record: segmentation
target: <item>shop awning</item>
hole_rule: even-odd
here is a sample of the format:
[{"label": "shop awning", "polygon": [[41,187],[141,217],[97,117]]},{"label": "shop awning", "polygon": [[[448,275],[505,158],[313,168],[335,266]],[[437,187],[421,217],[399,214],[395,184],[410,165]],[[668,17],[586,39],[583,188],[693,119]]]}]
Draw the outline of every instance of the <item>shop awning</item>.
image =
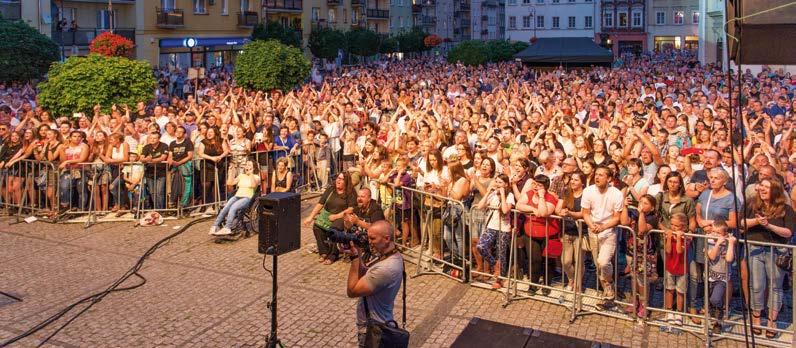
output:
[{"label": "shop awning", "polygon": [[[224,45],[229,46],[242,45],[250,41],[250,37],[225,37],[211,38],[193,37],[196,41],[196,47],[222,46]],[[165,48],[188,47],[187,42],[190,37],[183,38],[167,38],[159,40],[159,47]]]},{"label": "shop awning", "polygon": [[522,51],[513,56],[525,63],[556,64],[610,64],[613,60],[613,53],[609,50],[599,46],[594,42],[592,38],[584,37],[564,37],[560,38],[540,38],[534,43]]}]

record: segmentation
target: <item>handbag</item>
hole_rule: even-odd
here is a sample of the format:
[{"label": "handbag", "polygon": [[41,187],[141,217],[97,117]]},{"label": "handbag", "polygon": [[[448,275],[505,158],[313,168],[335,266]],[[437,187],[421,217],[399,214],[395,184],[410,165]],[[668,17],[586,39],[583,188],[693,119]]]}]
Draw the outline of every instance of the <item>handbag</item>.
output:
[{"label": "handbag", "polygon": [[405,328],[406,324],[406,273],[404,270],[402,283],[403,283],[402,305],[403,304],[402,324],[399,328],[398,323],[393,320],[383,323],[371,318],[368,304],[367,297],[363,297],[364,306],[367,319],[366,326],[365,347],[382,348],[404,348],[408,347],[410,334]]},{"label": "handbag", "polygon": [[332,195],[331,191],[327,197],[326,201],[325,201],[321,210],[316,217],[314,224],[319,228],[325,231],[327,231],[331,228],[332,224],[330,217],[331,213],[325,209],[326,204]]},{"label": "handbag", "polygon": [[791,250],[784,252],[777,252],[775,259],[775,264],[781,269],[791,273],[793,264],[792,259],[793,255]]}]

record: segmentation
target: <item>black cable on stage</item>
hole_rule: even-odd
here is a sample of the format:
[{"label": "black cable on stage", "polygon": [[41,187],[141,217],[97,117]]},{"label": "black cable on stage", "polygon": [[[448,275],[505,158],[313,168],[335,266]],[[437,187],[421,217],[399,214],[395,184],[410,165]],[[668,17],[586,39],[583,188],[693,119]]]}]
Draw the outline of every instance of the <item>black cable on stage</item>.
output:
[{"label": "black cable on stage", "polygon": [[[29,329],[23,333],[0,344],[0,347],[5,347],[34,334],[57,321],[76,307],[85,303],[90,303],[80,311],[43,340],[37,347],[41,347],[94,305],[102,300],[104,297],[113,292],[131,290],[143,286],[148,281],[138,272],[143,266],[145,260],[161,247],[169,241],[183,233],[190,227],[198,223],[211,219],[209,216],[191,221],[177,231],[166,237],[160,240],[147,250],[127,272],[113,283],[104,291],[90,295],[66,307],[62,310]],[[118,287],[128,279],[134,276],[140,279],[140,283],[127,287]]]}]

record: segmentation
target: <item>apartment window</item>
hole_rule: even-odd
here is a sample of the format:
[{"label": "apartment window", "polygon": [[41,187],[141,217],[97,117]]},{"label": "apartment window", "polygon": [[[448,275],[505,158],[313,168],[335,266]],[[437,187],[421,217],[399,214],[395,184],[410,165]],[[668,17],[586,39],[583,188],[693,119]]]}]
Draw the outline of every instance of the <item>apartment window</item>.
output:
[{"label": "apartment window", "polygon": [[552,4],[553,2],[555,4],[560,2],[560,0],[552,0]]},{"label": "apartment window", "polygon": [[536,19],[536,27],[539,28],[544,28],[545,25],[544,20],[545,19],[544,16],[537,16]]},{"label": "apartment window", "polygon": [[510,5],[516,5],[517,3],[517,1],[515,0],[509,0],[508,3]]},{"label": "apartment window", "polygon": [[554,29],[558,29],[560,26],[560,19],[558,16],[554,16],[553,18],[552,16],[552,28]]},{"label": "apartment window", "polygon": [[221,15],[228,15],[228,4],[229,0],[221,0]]},{"label": "apartment window", "polygon": [[389,17],[388,19],[389,23],[389,27],[390,29],[394,28],[394,22],[393,17]]},{"label": "apartment window", "polygon": [[[512,29],[516,29],[516,17],[514,16],[510,16],[509,19],[509,28]],[[525,21],[525,17],[523,17],[523,22]]]},{"label": "apartment window", "polygon": [[673,20],[674,24],[678,25],[682,25],[684,21],[684,12],[682,11],[674,11],[674,16]]},{"label": "apartment window", "polygon": [[530,16],[523,16],[523,27],[525,28],[529,28],[531,27],[532,17]]},{"label": "apartment window", "polygon": [[613,13],[609,12],[605,12],[603,17],[604,21],[603,25],[606,27],[613,27],[614,25],[613,17]]},{"label": "apartment window", "polygon": [[568,18],[568,28],[575,28],[576,26],[576,17],[572,16],[571,16],[569,17]]},{"label": "apartment window", "polygon": [[629,26],[628,13],[624,12],[621,12],[617,14],[617,26],[622,28],[627,27]]},{"label": "apartment window", "polygon": [[328,12],[328,21],[334,23],[336,22],[336,11],[333,9],[329,9]]},{"label": "apartment window", "polygon": [[694,11],[693,13],[692,11],[692,22],[693,24],[697,24],[699,23],[700,13],[698,11]]},{"label": "apartment window", "polygon": [[241,1],[241,5],[240,8],[241,12],[245,12],[250,11],[250,0],[239,0]]},{"label": "apartment window", "polygon": [[591,16],[585,16],[584,20],[584,24],[585,28],[592,28],[593,24],[593,17]]},{"label": "apartment window", "polygon": [[320,8],[316,7],[313,7],[312,10],[311,15],[311,19],[313,22],[317,22],[318,21],[320,16],[319,17]]},{"label": "apartment window", "polygon": [[574,3],[576,1],[574,0],[569,0],[570,3]]},{"label": "apartment window", "polygon": [[659,12],[656,12],[656,25],[664,25],[665,23],[665,12],[661,11],[657,11]]},{"label": "apartment window", "polygon": [[207,14],[207,0],[193,0],[193,10],[195,14]]},{"label": "apartment window", "polygon": [[99,10],[97,20],[97,27],[101,29],[111,29],[111,25],[114,28],[118,27],[117,19],[118,17],[118,12],[115,10],[111,12],[107,10]]},{"label": "apartment window", "polygon": [[401,28],[404,28],[405,26],[405,18],[401,16],[399,16],[399,24]]},{"label": "apartment window", "polygon": [[632,14],[632,26],[635,27],[641,27],[642,25],[642,13],[638,11],[634,11]]},{"label": "apartment window", "polygon": [[544,4],[544,0],[536,0],[536,3],[539,4]]},{"label": "apartment window", "polygon": [[523,0],[522,3],[524,4],[528,4],[532,1],[528,0]]},{"label": "apartment window", "polygon": [[177,1],[175,0],[161,0],[161,8],[164,9],[174,9],[176,6],[175,2]]}]

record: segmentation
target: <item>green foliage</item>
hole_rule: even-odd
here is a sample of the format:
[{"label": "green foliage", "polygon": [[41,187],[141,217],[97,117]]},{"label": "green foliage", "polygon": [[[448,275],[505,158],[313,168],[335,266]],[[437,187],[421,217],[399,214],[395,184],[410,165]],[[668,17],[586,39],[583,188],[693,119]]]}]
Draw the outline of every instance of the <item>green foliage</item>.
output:
[{"label": "green foliage", "polygon": [[528,46],[528,44],[523,42],[513,42],[505,40],[494,40],[486,42],[473,40],[471,41],[465,41],[459,44],[450,50],[448,54],[448,61],[452,63],[459,62],[466,65],[474,66],[483,64],[487,62],[499,62],[512,60],[514,55]]},{"label": "green foliage", "polygon": [[310,62],[306,59],[298,48],[287,46],[275,40],[257,40],[246,44],[243,51],[239,56],[236,63],[234,73],[237,84],[246,88],[263,91],[269,91],[275,89],[287,91],[303,81],[308,76],[311,66]]},{"label": "green foliage", "polygon": [[483,64],[488,61],[489,53],[487,50],[487,45],[481,41],[473,40],[462,42],[451,49],[448,53],[447,61],[451,63],[461,62],[462,64],[470,66],[477,66]]},{"label": "green foliage", "polygon": [[338,50],[346,48],[346,38],[344,33],[338,30],[326,28],[318,28],[312,30],[308,40],[308,45],[311,52],[314,56],[321,58],[332,59],[336,58],[338,54]]},{"label": "green foliage", "polygon": [[277,40],[283,44],[299,48],[301,47],[301,38],[298,32],[292,28],[283,26],[281,23],[274,21],[269,21],[264,25],[261,23],[256,25],[253,29],[252,36],[252,40],[266,40],[273,39]]},{"label": "green foliage", "polygon": [[41,106],[58,116],[67,116],[79,111],[90,115],[94,105],[99,104],[108,112],[113,104],[126,104],[132,107],[138,102],[146,102],[154,98],[156,84],[150,64],[145,61],[137,61],[122,57],[109,57],[93,54],[86,57],[75,56],[68,58],[65,62],[52,65],[48,73],[48,79],[39,85],[40,92],[38,95]]},{"label": "green foliage", "polygon": [[425,45],[424,40],[428,34],[418,27],[413,27],[410,31],[399,34],[396,38],[399,45],[398,50],[401,52],[411,53],[412,52],[422,52],[431,48]]},{"label": "green foliage", "polygon": [[398,41],[396,38],[392,37],[385,37],[380,40],[379,47],[379,53],[385,54],[398,52],[397,51],[398,47]]},{"label": "green foliage", "polygon": [[58,46],[49,38],[28,25],[20,21],[13,21],[0,19],[0,81],[25,81],[42,77],[47,71],[51,64],[59,59]]},{"label": "green foliage", "polygon": [[365,57],[374,55],[379,52],[379,47],[380,43],[379,36],[373,31],[369,29],[359,28],[345,33],[347,44],[347,52],[356,55]]}]

